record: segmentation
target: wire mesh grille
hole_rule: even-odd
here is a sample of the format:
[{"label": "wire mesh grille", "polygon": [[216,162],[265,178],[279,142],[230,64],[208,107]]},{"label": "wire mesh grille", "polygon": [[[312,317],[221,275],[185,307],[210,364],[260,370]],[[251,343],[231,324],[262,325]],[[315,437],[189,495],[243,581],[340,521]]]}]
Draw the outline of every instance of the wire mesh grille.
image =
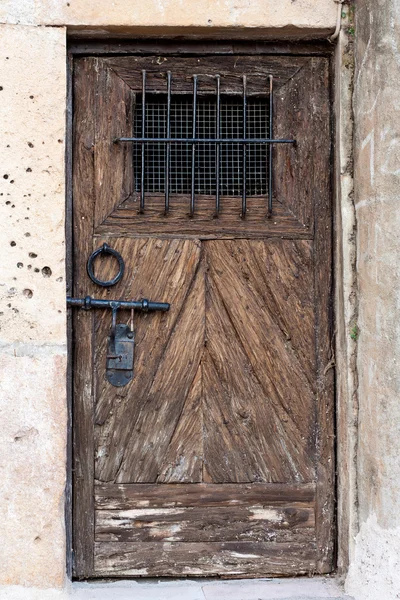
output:
[{"label": "wire mesh grille", "polygon": [[[220,145],[220,195],[241,196],[243,185],[243,145],[238,143]],[[268,184],[268,159],[270,147],[264,144],[252,144],[247,146],[246,165],[246,192],[248,196],[267,194]],[[191,190],[191,174],[192,144],[183,142],[170,145],[170,193],[181,194],[189,194]],[[196,144],[195,179],[195,194],[216,195],[216,143],[200,142]],[[146,193],[165,193],[165,177],[166,143],[146,143],[145,150],[145,164],[144,187]],[[220,116],[220,138],[237,138],[243,136],[243,102],[241,98],[221,95]],[[171,96],[171,138],[191,138],[193,131],[193,102],[191,96]],[[146,103],[145,136],[150,138],[167,137],[167,96],[146,94]],[[270,134],[269,129],[269,106],[267,98],[251,98],[247,100],[246,138],[268,138]],[[198,97],[196,120],[196,138],[209,138],[216,137],[216,96]],[[133,155],[136,191],[141,192],[141,144],[133,143]],[[134,137],[142,137],[142,114],[141,97],[138,95],[135,108]]]}]

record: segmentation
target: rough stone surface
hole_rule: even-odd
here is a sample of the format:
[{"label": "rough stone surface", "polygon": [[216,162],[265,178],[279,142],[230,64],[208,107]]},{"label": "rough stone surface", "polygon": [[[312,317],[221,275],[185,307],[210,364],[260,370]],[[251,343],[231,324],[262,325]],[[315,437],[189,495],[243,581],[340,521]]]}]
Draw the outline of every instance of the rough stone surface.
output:
[{"label": "rough stone surface", "polygon": [[64,526],[65,444],[66,420],[65,381],[66,355],[61,353],[37,357],[7,355],[3,352],[0,356],[0,371],[2,375],[0,387],[0,477],[1,494],[0,511],[0,584],[16,584],[41,587],[60,587],[64,584],[65,560]]},{"label": "rough stone surface", "polygon": [[0,346],[9,343],[65,344],[65,256],[64,233],[65,198],[64,174],[66,89],[65,32],[59,29],[0,25],[0,119],[1,129],[0,152],[0,242],[2,250],[0,280]]},{"label": "rough stone surface", "polygon": [[353,181],[353,144],[352,99],[354,68],[353,37],[347,32],[352,25],[352,12],[348,5],[342,7],[343,21],[335,52],[335,122],[336,126],[335,187],[335,326],[335,346],[337,425],[338,526],[338,569],[340,574],[346,573],[357,529],[357,471],[355,467],[355,461],[357,446],[357,386],[356,353],[357,345],[350,335],[351,330],[357,320],[356,238],[355,234],[356,222]]},{"label": "rough stone surface", "polygon": [[360,532],[356,539],[355,552],[347,581],[347,588],[359,600],[392,600],[400,598],[399,557],[400,505],[400,438],[399,433],[400,411],[400,323],[399,319],[400,273],[399,231],[400,227],[399,195],[400,183],[400,106],[398,100],[400,92],[399,68],[400,64],[400,3],[396,0],[365,0],[356,6],[356,70],[354,103],[355,109],[355,200],[357,212],[357,239],[359,303],[359,314],[356,334],[358,341],[359,404],[358,489]]},{"label": "rough stone surface", "polygon": [[65,196],[64,186],[65,76],[65,31],[61,29],[0,25],[0,128],[2,133],[0,144],[0,242],[2,249],[0,284],[0,470],[0,583],[42,587],[62,587],[65,577],[64,491],[66,467],[66,365],[64,231]]},{"label": "rough stone surface", "polygon": [[39,596],[33,591],[33,596],[27,596],[28,590],[18,587],[0,590],[0,598],[7,600],[77,600],[324,600],[328,598],[332,600],[352,600],[333,579],[317,577],[311,580],[307,578],[302,578],[221,581],[199,579],[195,580],[149,581],[125,581],[102,583],[76,583],[64,590],[65,593],[45,591],[43,596]]},{"label": "rough stone surface", "polygon": [[337,11],[336,3],[332,0],[266,0],[204,0],[194,2],[183,0],[116,0],[112,2],[108,0],[72,0],[68,1],[52,0],[3,0],[0,9],[0,22],[15,23],[76,26],[133,28],[137,30],[144,27],[180,28],[203,27],[210,30],[215,27],[228,28],[245,28],[276,29],[276,35],[287,27],[292,33],[296,29],[300,35],[307,30],[325,34],[335,28]]}]

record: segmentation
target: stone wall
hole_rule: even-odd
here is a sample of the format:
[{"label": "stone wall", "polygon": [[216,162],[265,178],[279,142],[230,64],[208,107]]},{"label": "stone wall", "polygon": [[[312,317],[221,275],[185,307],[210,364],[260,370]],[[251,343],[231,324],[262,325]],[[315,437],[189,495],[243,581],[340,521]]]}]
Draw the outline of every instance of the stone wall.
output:
[{"label": "stone wall", "polygon": [[[175,35],[254,38],[314,38],[331,34],[336,25],[337,5],[333,0],[153,0],[146,2],[135,0],[2,0],[0,7],[0,118],[2,135],[0,141],[0,190],[2,259],[0,281],[0,355],[1,391],[0,470],[2,497],[0,504],[0,585],[61,589],[65,582],[64,486],[66,477],[66,366],[64,232],[65,200],[64,173],[66,84],[66,32],[83,36]],[[358,308],[354,285],[354,220],[352,210],[352,157],[349,153],[352,75],[347,60],[348,40],[341,35],[337,55],[337,161],[337,309],[338,327],[337,364],[340,371],[339,430],[341,476],[340,513],[342,569],[346,568],[348,554],[353,562],[347,586],[358,598],[392,598],[396,583],[388,565],[395,560],[398,494],[397,391],[396,359],[400,357],[396,334],[396,294],[399,276],[396,261],[396,196],[398,144],[396,122],[398,11],[394,0],[359,2],[357,27],[356,158],[360,316],[354,323]],[[357,470],[353,460],[357,422],[354,358],[357,349],[360,375],[360,450]],[[348,531],[355,531],[358,516],[352,493],[359,485],[362,528],[354,548],[348,545]],[[367,565],[371,573],[370,590],[378,590],[385,578],[387,594],[365,592],[359,581]],[[349,328],[358,325],[359,341],[349,341]],[[374,553],[372,543],[374,535],[380,542]]]},{"label": "stone wall", "polygon": [[400,190],[400,3],[396,0],[364,0],[356,5],[356,71],[354,101],[355,135],[354,155],[355,175],[355,200],[357,215],[357,272],[359,296],[359,314],[357,323],[358,369],[359,382],[358,453],[357,471],[360,532],[356,538],[355,551],[347,582],[348,591],[365,600],[385,599],[390,600],[400,597],[400,317],[400,212],[399,208]]},{"label": "stone wall", "polygon": [[1,490],[0,513],[0,584],[17,584],[42,587],[61,587],[65,578],[64,489],[65,485],[66,397],[65,263],[64,228],[65,203],[64,174],[66,83],[65,63],[66,37],[64,29],[0,24],[0,170],[0,223],[1,264],[0,291],[0,484]]}]

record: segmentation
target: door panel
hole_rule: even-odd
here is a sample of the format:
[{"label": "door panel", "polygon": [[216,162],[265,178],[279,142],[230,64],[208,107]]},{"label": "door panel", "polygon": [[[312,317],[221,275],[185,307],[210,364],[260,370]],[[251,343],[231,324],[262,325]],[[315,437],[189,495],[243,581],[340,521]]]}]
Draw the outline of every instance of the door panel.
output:
[{"label": "door panel", "polygon": [[[275,129],[281,137],[295,137],[298,146],[275,148],[273,218],[266,218],[266,197],[249,197],[247,218],[240,218],[240,197],[221,197],[221,215],[215,219],[213,195],[197,197],[195,216],[188,218],[188,196],[171,196],[169,216],[164,215],[164,196],[150,193],[143,213],[139,213],[134,181],[132,146],[115,143],[115,137],[131,135],[143,68],[147,69],[149,89],[160,90],[170,68],[182,82],[182,94],[194,67],[194,58],[171,57],[160,63],[157,57],[87,58],[75,60],[74,179],[74,296],[129,300],[145,298],[172,304],[169,312],[145,314],[119,310],[118,322],[132,324],[135,334],[134,378],[125,387],[114,387],[104,378],[112,316],[108,310],[74,313],[74,539],[76,576],[257,576],[328,572],[333,566],[333,376],[330,352],[331,225],[328,60],[320,57],[200,57],[196,72],[204,71],[203,92],[209,94],[209,76],[221,72],[224,92],[237,93],[238,78],[245,71],[254,78],[250,93],[265,94],[259,77],[273,73],[276,81]],[[105,242],[125,257],[125,277],[112,288],[99,288],[88,279],[85,269],[88,256]],[[96,260],[96,275],[107,280],[115,274],[112,260]]]}]

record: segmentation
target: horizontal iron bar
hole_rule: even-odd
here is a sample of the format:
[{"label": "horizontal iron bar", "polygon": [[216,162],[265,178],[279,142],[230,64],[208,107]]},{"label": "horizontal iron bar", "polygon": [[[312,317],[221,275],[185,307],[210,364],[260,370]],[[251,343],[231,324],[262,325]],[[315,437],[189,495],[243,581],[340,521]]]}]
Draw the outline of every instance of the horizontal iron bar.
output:
[{"label": "horizontal iron bar", "polygon": [[128,137],[124,138],[117,138],[114,142],[126,142],[149,143],[154,143],[158,142],[163,143],[189,143],[187,144],[196,143],[224,143],[228,144],[232,143],[269,144],[283,143],[292,144],[296,144],[296,140],[288,139],[278,139],[256,138],[167,138],[133,138]]},{"label": "horizontal iron bar", "polygon": [[138,301],[106,300],[96,299],[89,296],[83,298],[77,298],[67,297],[67,306],[80,307],[88,310],[94,308],[101,308],[103,309],[108,308],[113,310],[124,309],[132,309],[146,312],[149,311],[168,311],[170,307],[169,303],[154,302],[144,299]]}]

